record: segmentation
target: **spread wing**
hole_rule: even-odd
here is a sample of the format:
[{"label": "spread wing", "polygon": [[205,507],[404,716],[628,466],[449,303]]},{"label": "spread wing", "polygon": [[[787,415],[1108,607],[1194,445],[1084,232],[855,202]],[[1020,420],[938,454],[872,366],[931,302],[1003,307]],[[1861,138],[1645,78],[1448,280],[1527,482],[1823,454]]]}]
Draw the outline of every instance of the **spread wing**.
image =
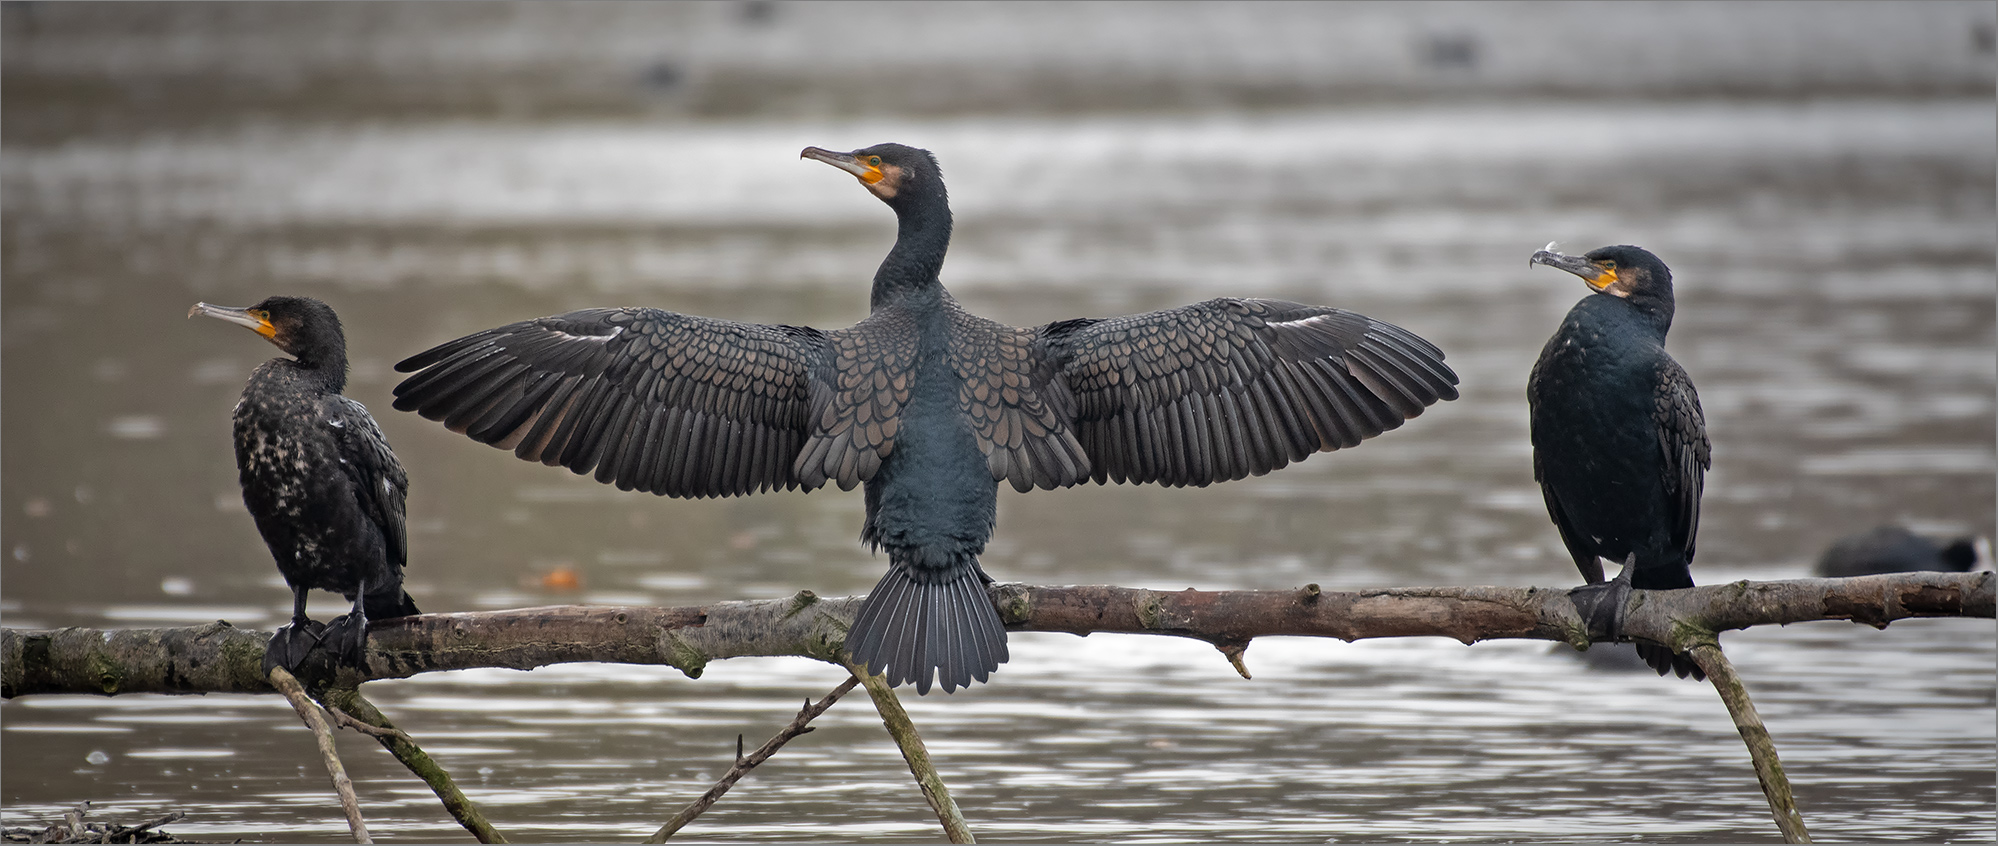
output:
[{"label": "spread wing", "polygon": [[1655,388],[1653,417],[1657,427],[1664,465],[1663,470],[1666,497],[1672,520],[1672,541],[1683,550],[1689,563],[1694,554],[1705,472],[1711,467],[1710,443],[1705,430],[1703,412],[1694,386],[1682,367],[1668,357],[1660,365]]},{"label": "spread wing", "polygon": [[405,567],[407,558],[405,507],[408,484],[406,474],[374,420],[362,404],[343,396],[334,395],[326,398],[322,407],[322,420],[334,431],[341,467],[351,481],[361,513],[382,532],[388,563],[396,568]]},{"label": "spread wing", "polygon": [[396,364],[400,372],[420,371],[395,387],[395,409],[416,412],[483,443],[513,450],[519,458],[567,468],[621,488],[681,497],[728,496],[822,484],[824,476],[799,477],[792,464],[810,435],[814,386],[824,382],[831,355],[827,334],[808,328],[739,323],[644,308],[584,310],[506,325],[447,342]]},{"label": "spread wing", "polygon": [[1036,333],[976,317],[956,308],[953,300],[950,311],[955,329],[948,354],[960,381],[958,401],[994,479],[1009,481],[1017,491],[1073,486],[1089,478],[1091,463],[1069,424],[1075,413],[1074,401],[1052,363],[1035,353]]},{"label": "spread wing", "polygon": [[1347,447],[1399,425],[1439,400],[1457,398],[1457,378],[1436,346],[1402,329],[1348,311],[1271,300],[1221,298],[1189,306],[1111,319],[1062,321],[1035,329],[1043,357],[1053,365],[1074,399],[1076,436],[1089,459],[1093,480],[1199,486],[1266,473],[1317,452]]}]

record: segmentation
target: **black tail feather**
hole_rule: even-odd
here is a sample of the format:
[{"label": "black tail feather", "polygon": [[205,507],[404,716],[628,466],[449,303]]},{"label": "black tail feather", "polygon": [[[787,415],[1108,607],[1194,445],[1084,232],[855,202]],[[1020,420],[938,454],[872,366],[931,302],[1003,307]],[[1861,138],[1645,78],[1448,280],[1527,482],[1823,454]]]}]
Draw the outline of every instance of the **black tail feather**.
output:
[{"label": "black tail feather", "polygon": [[1636,650],[1638,655],[1661,676],[1672,673],[1683,679],[1689,677],[1696,681],[1705,681],[1706,675],[1688,655],[1675,653],[1667,647],[1644,643],[1636,643]]},{"label": "black tail feather", "polygon": [[[1687,561],[1672,561],[1656,566],[1637,568],[1627,564],[1624,573],[1630,576],[1632,587],[1647,590],[1671,590],[1694,587]],[[1691,678],[1697,681],[1705,681],[1706,675],[1688,655],[1674,653],[1669,647],[1639,642],[1636,646],[1638,655],[1662,677],[1670,673],[1680,678]]]},{"label": "black tail feather", "polygon": [[974,567],[948,580],[921,583],[905,565],[896,562],[864,602],[848,634],[846,647],[856,663],[871,673],[884,673],[890,686],[914,682],[919,695],[928,693],[934,679],[947,692],[987,680],[999,664],[1008,660],[1004,629]]},{"label": "black tail feather", "polygon": [[363,610],[369,620],[380,620],[413,615],[421,613],[417,608],[412,598],[404,591],[398,589],[393,596],[385,594],[369,594],[364,597]]}]

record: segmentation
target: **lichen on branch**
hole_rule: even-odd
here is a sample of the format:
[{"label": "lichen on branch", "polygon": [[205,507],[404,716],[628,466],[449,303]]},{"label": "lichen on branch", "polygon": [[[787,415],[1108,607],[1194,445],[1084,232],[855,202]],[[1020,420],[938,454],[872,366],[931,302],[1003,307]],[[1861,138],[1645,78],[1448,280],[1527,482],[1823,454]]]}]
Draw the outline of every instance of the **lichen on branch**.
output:
[{"label": "lichen on branch", "polygon": [[[1196,638],[1236,652],[1256,636],[1279,635],[1332,637],[1348,641],[1379,637],[1442,636],[1468,643],[1494,639],[1540,639],[1587,645],[1588,633],[1565,588],[1427,587],[1362,590],[1163,591],[1113,586],[1041,586],[998,584],[990,593],[1009,631],[1152,634]],[[410,677],[426,672],[483,667],[526,669],[557,663],[590,662],[668,665],[696,677],[710,661],[749,656],[803,656],[836,663],[859,597],[820,598],[807,591],[789,598],[670,608],[627,606],[555,606],[486,612],[428,614],[373,622],[369,630],[366,680]],[[0,694],[273,693],[259,670],[268,634],[219,622],[193,628],[0,630]],[[1628,635],[1685,649],[1709,642],[1721,631],[1816,620],[1844,620],[1878,626],[1911,617],[1993,617],[1995,574],[1923,572],[1845,578],[1723,583],[1673,591],[1633,591],[1624,625]]]}]

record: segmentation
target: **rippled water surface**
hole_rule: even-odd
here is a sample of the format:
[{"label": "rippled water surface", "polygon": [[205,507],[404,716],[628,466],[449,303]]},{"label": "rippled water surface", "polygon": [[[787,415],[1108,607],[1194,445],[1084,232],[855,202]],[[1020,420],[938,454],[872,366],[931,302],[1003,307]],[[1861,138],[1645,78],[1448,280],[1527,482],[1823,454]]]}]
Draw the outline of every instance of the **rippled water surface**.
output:
[{"label": "rippled water surface", "polygon": [[[1463,378],[1463,396],[1366,445],[1259,478],[1198,491],[1120,488],[1006,494],[985,568],[1003,580],[1180,588],[1574,583],[1531,477],[1523,382],[1540,345],[1584,286],[1525,258],[1551,238],[1574,252],[1613,242],[1647,245],[1674,268],[1680,305],[1670,347],[1699,385],[1714,445],[1696,579],[1795,578],[1839,534],[1890,521],[1932,533],[1994,534],[1994,107],[1989,100],[1542,101],[1107,117],[307,124],[281,121],[7,148],[4,178],[4,617],[12,628],[281,623],[289,600],[237,496],[227,418],[246,373],[273,350],[235,328],[182,318],[194,300],[243,305],[276,291],[320,296],[341,311],[355,360],[349,394],[372,407],[411,473],[409,589],[427,611],[564,603],[660,604],[867,590],[884,564],[858,547],[859,492],[685,502],[624,493],[472,443],[389,407],[392,362],[431,344],[499,323],[591,305],[639,304],[743,320],[838,327],[864,316],[866,281],[894,236],[890,214],[837,172],[795,158],[798,148],[906,141],[939,153],[958,215],[945,281],[973,311],[1017,324],[1145,310],[1221,295],[1274,296],[1352,308],[1434,339]],[[1540,642],[1258,640],[1244,681],[1207,645],[1135,636],[1015,635],[1012,663],[973,691],[906,699],[973,829],[987,840],[1771,840],[1776,836],[1738,736],[1710,687],[1606,668]],[[367,688],[516,840],[628,840],[650,831],[726,769],[738,733],[755,745],[844,676],[805,658],[721,661],[696,682],[667,669],[588,665],[436,674]],[[1736,633],[1725,640],[1779,746],[1806,818],[1821,840],[1991,840],[1994,832],[1994,624],[1938,619],[1873,629],[1827,622]],[[86,798],[112,816],[184,809],[180,837],[339,840],[347,836],[309,739],[288,707],[270,697],[29,697],[0,704],[7,825],[47,818]],[[936,827],[872,710],[854,695],[681,835],[697,839],[935,839]],[[340,740],[378,838],[464,839],[425,789],[364,738]],[[549,591],[538,577],[560,567],[580,573],[580,590]],[[1616,132],[1574,132],[1578,114]]]}]

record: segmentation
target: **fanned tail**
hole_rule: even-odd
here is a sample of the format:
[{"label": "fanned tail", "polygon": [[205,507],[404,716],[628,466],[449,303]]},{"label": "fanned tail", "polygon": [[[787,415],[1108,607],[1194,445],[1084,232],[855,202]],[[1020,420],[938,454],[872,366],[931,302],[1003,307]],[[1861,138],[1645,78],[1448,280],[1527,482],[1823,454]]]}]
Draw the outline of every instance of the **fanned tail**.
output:
[{"label": "fanned tail", "polygon": [[[985,680],[1009,657],[1004,628],[985,590],[981,571],[975,565],[944,572],[916,569],[896,560],[862,605],[845,642],[854,661],[871,673],[884,673],[890,687],[913,681],[919,695],[929,693],[933,675],[947,693]],[[934,574],[930,581],[921,577]]]}]

